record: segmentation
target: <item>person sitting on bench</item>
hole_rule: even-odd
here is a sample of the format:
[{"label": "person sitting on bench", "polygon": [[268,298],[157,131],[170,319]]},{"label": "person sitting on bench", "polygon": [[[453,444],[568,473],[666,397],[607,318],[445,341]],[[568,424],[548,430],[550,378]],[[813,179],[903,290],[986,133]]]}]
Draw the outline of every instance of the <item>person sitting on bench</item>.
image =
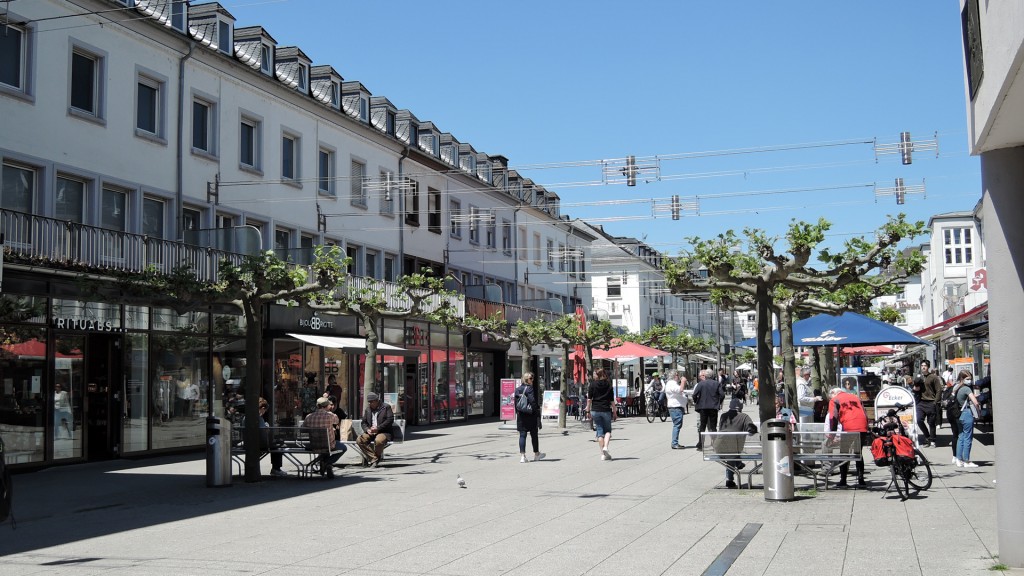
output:
[{"label": "person sitting on bench", "polygon": [[385,447],[392,438],[392,429],[394,422],[394,414],[390,405],[381,402],[378,394],[371,393],[367,395],[367,405],[362,420],[364,432],[357,439],[357,445],[366,457],[368,465],[372,467],[378,466]]}]

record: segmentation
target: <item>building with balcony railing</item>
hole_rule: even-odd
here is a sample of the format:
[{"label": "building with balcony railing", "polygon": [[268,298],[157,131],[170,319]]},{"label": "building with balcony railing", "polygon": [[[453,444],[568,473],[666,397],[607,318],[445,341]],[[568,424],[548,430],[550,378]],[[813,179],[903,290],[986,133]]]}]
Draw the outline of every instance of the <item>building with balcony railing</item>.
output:
[{"label": "building with balcony railing", "polygon": [[[182,1],[44,0],[5,6],[0,91],[3,232],[7,262],[0,298],[0,328],[5,338],[0,367],[0,428],[20,463],[51,464],[200,446],[204,439],[202,416],[226,414],[245,373],[244,319],[233,309],[166,307],[148,302],[95,302],[77,283],[76,276],[155,269],[166,272],[187,263],[201,280],[215,281],[219,262],[265,249],[296,265],[308,264],[317,245],[337,245],[351,258],[352,280],[386,288],[404,274],[427,270],[456,277],[468,295],[472,286],[497,288],[499,296],[462,301],[470,311],[498,307],[507,320],[547,313],[523,303],[554,299],[569,307],[582,298],[566,284],[537,272],[565,268],[582,278],[587,237],[574,232],[560,212],[558,196],[511,170],[505,157],[486,154],[325,65],[313,63],[298,46],[279,46],[269,31],[259,26],[237,27],[234,16],[221,4]],[[496,415],[500,400],[496,384],[511,364],[509,346],[411,319],[383,322],[381,333],[392,351],[381,355],[377,387],[413,425]],[[317,316],[306,310],[271,307],[263,350],[267,398],[277,423],[301,418],[328,383],[337,382],[349,413],[361,411],[360,328],[351,318]],[[317,334],[346,339],[334,347],[316,345],[297,337]],[[77,22],[72,26],[42,30],[39,22],[57,17]],[[53,409],[58,385],[69,399]]]}]

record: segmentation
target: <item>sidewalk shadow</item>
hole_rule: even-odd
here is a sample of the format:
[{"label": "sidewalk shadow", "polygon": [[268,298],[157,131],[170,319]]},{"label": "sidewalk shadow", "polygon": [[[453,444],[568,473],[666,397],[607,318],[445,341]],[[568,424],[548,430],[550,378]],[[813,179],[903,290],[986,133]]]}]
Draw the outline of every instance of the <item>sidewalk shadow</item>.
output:
[{"label": "sidewalk shadow", "polygon": [[[0,557],[162,524],[240,509],[366,482],[386,481],[386,478],[339,473],[334,479],[289,477],[281,478],[263,477],[260,482],[248,483],[236,475],[230,487],[208,488],[205,484],[205,474],[185,473],[180,468],[203,469],[193,455],[190,462],[179,457],[152,458],[143,464],[127,460],[63,467],[15,477],[13,514],[17,522],[15,529],[10,521],[0,525]],[[75,526],[74,530],[53,530],[54,525]]]}]

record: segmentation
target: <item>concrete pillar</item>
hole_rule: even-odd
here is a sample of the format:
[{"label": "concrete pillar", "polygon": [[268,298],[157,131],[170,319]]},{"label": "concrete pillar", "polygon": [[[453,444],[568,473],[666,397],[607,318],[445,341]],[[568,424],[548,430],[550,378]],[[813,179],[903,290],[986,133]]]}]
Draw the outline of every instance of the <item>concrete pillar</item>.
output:
[{"label": "concrete pillar", "polygon": [[1024,421],[1020,413],[1024,405],[1024,388],[1019,381],[1021,321],[1024,316],[1024,217],[1024,146],[986,152],[981,155],[982,183],[984,196],[983,227],[989,285],[989,322],[991,362],[993,369],[993,412],[997,465],[997,529],[1000,562],[1012,567],[1024,567],[1024,480],[1024,453],[1017,440],[1024,435]]}]

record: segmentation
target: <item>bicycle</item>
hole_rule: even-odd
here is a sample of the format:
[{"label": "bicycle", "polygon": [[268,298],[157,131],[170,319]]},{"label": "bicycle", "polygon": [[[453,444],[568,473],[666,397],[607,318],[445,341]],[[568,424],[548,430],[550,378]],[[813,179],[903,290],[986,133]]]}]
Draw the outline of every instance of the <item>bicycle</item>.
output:
[{"label": "bicycle", "polygon": [[900,498],[904,501],[923,490],[927,490],[931,487],[933,476],[929,461],[914,444],[898,414],[911,407],[896,403],[894,408],[889,410],[886,415],[878,418],[871,430],[876,439],[872,442],[871,451],[877,466],[889,466],[892,480],[886,490],[886,494],[891,486],[895,486]]},{"label": "bicycle", "polygon": [[648,393],[645,397],[646,416],[649,423],[654,422],[655,418],[660,418],[663,423],[668,419],[668,410],[664,403],[658,402],[653,399],[652,395]]}]

